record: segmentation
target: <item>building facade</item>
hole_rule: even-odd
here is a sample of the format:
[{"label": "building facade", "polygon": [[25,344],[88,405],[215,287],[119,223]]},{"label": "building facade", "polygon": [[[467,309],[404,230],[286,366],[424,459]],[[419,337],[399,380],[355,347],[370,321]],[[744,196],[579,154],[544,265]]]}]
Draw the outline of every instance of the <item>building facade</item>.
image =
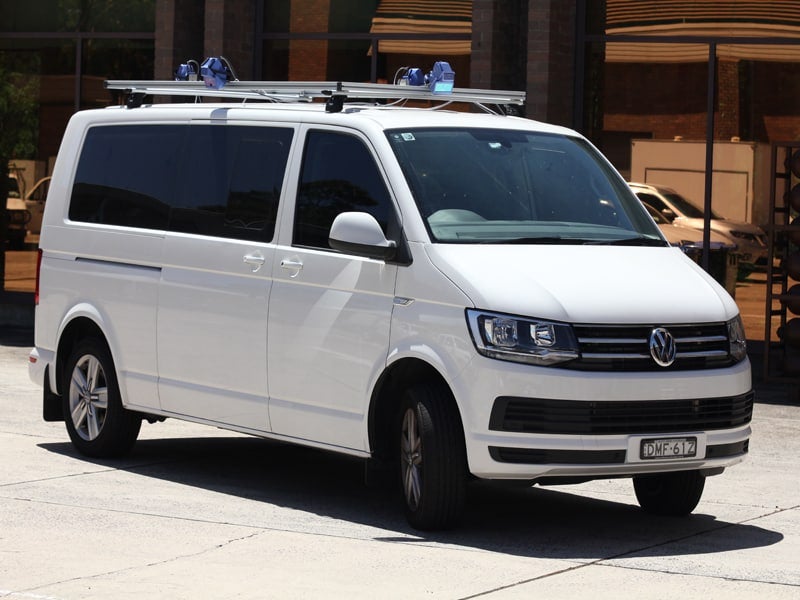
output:
[{"label": "building facade", "polygon": [[[102,87],[105,79],[172,79],[177,64],[223,54],[233,66],[239,79],[298,80],[392,81],[402,66],[417,66],[427,71],[436,60],[448,60],[456,73],[456,86],[527,91],[524,116],[577,128],[603,150],[624,176],[631,177],[634,140],[696,140],[708,143],[736,140],[761,144],[800,139],[800,5],[794,0],[701,0],[694,2],[675,0],[386,0],[109,0],[89,3],[82,0],[8,0],[0,5],[0,69],[29,83],[36,109],[36,149],[27,156],[7,156],[26,190],[50,172],[67,121],[74,111],[117,103],[121,100]],[[32,267],[10,279],[7,267],[3,290],[29,293],[32,288]],[[702,204],[704,190],[697,189],[693,199]],[[35,250],[35,234],[30,236],[29,251]],[[753,220],[766,218],[756,209]]]}]

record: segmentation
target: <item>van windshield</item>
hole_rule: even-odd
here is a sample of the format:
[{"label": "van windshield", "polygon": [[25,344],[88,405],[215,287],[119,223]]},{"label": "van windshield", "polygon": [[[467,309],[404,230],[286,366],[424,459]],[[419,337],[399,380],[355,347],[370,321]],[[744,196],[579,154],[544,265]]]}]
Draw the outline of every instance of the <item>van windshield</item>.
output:
[{"label": "van windshield", "polygon": [[585,140],[560,135],[513,130],[453,128],[387,130],[387,136],[404,173],[433,241],[444,243],[617,244],[667,245],[656,226],[626,184]]}]

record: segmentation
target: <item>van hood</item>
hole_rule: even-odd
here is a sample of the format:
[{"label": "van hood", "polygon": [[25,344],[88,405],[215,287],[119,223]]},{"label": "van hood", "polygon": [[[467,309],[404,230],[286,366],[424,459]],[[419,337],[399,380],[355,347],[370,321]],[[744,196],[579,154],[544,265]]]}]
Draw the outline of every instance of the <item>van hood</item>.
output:
[{"label": "van hood", "polygon": [[619,324],[671,324],[691,322],[719,322],[732,318],[739,312],[735,302],[713,279],[675,247],[554,246],[550,245],[467,245],[429,244],[426,249],[432,263],[470,298],[477,308],[499,312],[574,323]]}]

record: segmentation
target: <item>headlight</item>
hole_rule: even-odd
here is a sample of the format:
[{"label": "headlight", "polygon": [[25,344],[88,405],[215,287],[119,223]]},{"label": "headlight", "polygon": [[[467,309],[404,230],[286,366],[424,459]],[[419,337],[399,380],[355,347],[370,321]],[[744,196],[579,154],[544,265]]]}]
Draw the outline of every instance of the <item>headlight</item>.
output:
[{"label": "headlight", "polygon": [[479,353],[485,356],[497,359],[546,366],[579,358],[577,341],[571,327],[566,324],[475,310],[468,308],[466,312],[468,324],[473,341]]},{"label": "headlight", "polygon": [[727,323],[728,338],[731,357],[737,362],[743,360],[747,355],[746,338],[743,323],[740,316],[738,315]]}]

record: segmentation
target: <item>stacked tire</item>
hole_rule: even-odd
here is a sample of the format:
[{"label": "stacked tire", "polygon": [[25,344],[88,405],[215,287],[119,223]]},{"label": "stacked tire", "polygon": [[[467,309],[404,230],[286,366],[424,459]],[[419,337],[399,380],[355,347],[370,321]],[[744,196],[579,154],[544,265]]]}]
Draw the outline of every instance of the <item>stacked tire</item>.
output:
[{"label": "stacked tire", "polygon": [[[787,317],[792,316],[776,332],[786,348],[785,357],[784,372],[788,375],[800,375],[800,283],[795,283],[787,291],[781,301],[787,311]],[[785,275],[795,282],[800,282],[800,215],[800,182],[796,182],[791,188],[788,194],[788,203],[793,217],[786,232],[788,244],[787,253],[781,264]],[[800,150],[795,150],[789,158],[786,165],[794,181],[800,180]]]}]

